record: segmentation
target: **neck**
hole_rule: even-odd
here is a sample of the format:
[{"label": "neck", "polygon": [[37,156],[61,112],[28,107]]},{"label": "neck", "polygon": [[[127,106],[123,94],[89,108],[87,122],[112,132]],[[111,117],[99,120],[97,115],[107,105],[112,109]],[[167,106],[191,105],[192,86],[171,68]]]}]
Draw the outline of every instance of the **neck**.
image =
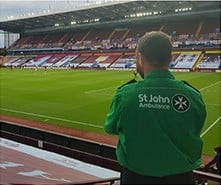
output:
[{"label": "neck", "polygon": [[144,76],[150,72],[158,70],[164,71],[168,71],[168,66],[157,67],[153,66],[148,66],[148,65],[144,67]]}]

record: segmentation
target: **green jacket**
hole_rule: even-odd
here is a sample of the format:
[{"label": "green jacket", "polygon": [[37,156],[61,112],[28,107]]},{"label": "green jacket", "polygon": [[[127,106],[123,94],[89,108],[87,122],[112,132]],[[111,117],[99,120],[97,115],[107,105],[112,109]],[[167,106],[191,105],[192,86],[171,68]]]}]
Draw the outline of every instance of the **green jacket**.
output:
[{"label": "green jacket", "polygon": [[201,164],[202,142],[200,135],[206,116],[206,111],[204,103],[200,94],[197,90],[182,81],[175,80],[174,76],[168,71],[154,71],[147,74],[143,80],[136,83],[130,84],[118,89],[112,101],[111,107],[106,119],[104,127],[107,133],[119,135],[119,140],[116,152],[117,158],[120,164],[130,170],[142,175],[153,176],[164,176],[188,172],[196,168]]}]

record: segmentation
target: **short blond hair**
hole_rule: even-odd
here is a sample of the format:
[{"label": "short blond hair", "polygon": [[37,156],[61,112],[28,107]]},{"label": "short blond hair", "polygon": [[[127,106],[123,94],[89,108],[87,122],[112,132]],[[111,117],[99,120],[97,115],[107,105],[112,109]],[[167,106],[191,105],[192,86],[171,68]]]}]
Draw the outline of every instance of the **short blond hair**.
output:
[{"label": "short blond hair", "polygon": [[159,67],[167,65],[171,62],[172,56],[172,43],[170,37],[170,36],[163,32],[159,31],[154,31],[146,33],[141,39],[140,39],[137,47],[137,51],[141,53],[141,55],[147,59],[150,65],[157,67]]}]

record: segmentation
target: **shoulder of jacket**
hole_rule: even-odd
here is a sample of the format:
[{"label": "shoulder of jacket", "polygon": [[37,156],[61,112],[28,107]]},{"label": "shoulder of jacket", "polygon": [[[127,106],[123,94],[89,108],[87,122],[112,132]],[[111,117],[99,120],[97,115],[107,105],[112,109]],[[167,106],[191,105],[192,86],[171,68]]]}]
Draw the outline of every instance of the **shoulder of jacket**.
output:
[{"label": "shoulder of jacket", "polygon": [[187,82],[183,80],[181,81],[186,85],[190,87],[199,93],[201,92],[196,88],[192,86],[192,85]]},{"label": "shoulder of jacket", "polygon": [[120,90],[124,89],[123,88],[132,84],[134,84],[138,82],[134,79],[131,80],[125,83],[116,89]]}]

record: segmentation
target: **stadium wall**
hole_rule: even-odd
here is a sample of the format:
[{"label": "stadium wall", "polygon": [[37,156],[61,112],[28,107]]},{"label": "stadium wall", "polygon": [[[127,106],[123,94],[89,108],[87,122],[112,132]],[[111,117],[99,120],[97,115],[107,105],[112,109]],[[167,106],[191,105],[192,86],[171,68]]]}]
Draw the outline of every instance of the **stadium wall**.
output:
[{"label": "stadium wall", "polygon": [[99,143],[82,139],[76,138],[69,136],[38,129],[34,128],[21,126],[14,123],[5,122],[1,121],[0,124],[1,129],[0,134],[1,137],[5,138],[35,147],[60,154],[77,159],[78,160],[93,164],[98,165],[105,168],[111,169],[116,171],[120,171],[122,169],[119,165],[116,160],[115,151],[115,147],[106,145],[102,143]]}]

